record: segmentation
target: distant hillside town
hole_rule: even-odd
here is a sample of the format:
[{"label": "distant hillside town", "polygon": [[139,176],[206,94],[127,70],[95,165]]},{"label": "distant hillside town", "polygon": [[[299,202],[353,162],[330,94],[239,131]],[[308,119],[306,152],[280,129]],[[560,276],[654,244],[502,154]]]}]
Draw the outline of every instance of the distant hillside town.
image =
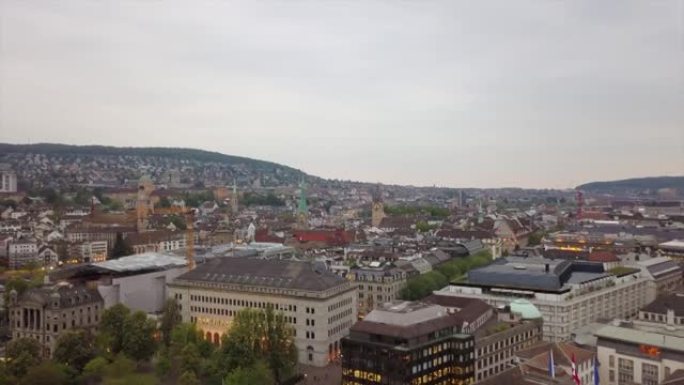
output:
[{"label": "distant hillside town", "polygon": [[0,158],[0,288],[4,302],[0,324],[8,379],[25,382],[52,363],[69,367],[70,378],[92,384],[135,383],[382,384],[578,384],[607,383],[674,384],[684,376],[684,202],[678,189],[662,187],[628,191],[489,189],[398,186],[321,179],[284,166],[207,153],[128,150],[90,147],[70,154],[68,146],[5,152]]}]

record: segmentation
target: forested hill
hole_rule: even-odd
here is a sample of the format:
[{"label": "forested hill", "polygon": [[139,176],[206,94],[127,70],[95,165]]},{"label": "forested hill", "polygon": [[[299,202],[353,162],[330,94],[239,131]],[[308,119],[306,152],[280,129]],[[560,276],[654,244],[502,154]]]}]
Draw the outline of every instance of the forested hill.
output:
[{"label": "forested hill", "polygon": [[116,185],[148,175],[159,183],[175,183],[179,185],[203,185],[231,184],[234,179],[241,185],[257,183],[266,186],[276,186],[297,183],[303,178],[311,178],[299,170],[272,162],[195,149],[181,148],[144,147],[81,146],[47,143],[33,144],[12,144],[0,143],[0,163],[9,163],[19,176],[20,181],[31,184],[35,187],[55,184],[63,186],[73,184]]},{"label": "forested hill", "polygon": [[14,144],[0,143],[0,154],[23,153],[54,155],[62,156],[71,155],[119,156],[159,157],[183,160],[191,160],[201,162],[209,162],[222,163],[231,165],[238,164],[246,165],[260,169],[271,169],[280,168],[300,172],[296,169],[271,162],[196,149],[165,147],[120,147],[93,145],[84,146],[48,143],[28,144]]},{"label": "forested hill", "polygon": [[655,177],[635,178],[612,181],[593,182],[584,184],[577,187],[579,190],[598,192],[604,192],[624,190],[656,190],[666,188],[672,188],[680,191],[684,191],[684,176],[663,176],[661,177]]}]

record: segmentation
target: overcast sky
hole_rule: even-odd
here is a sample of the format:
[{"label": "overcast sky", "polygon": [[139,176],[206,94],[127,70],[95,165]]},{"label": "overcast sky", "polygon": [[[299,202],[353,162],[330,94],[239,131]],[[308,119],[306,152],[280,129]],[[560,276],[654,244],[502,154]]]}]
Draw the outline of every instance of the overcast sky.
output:
[{"label": "overcast sky", "polygon": [[205,149],[279,162],[322,177],[421,185],[500,187],[572,187],[583,182],[655,175],[684,175],[684,0],[662,1],[452,1],[364,0],[330,1],[50,1],[0,0],[0,142],[50,142],[136,146],[178,146]]}]

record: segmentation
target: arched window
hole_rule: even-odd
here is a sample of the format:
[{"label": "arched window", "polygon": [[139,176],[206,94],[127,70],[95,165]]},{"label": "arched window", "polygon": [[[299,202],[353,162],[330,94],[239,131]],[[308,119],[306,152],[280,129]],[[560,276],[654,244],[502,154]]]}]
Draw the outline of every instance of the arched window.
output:
[{"label": "arched window", "polygon": [[314,350],[312,346],[308,346],[307,349],[307,351],[308,361],[311,362],[313,361],[313,354]]}]

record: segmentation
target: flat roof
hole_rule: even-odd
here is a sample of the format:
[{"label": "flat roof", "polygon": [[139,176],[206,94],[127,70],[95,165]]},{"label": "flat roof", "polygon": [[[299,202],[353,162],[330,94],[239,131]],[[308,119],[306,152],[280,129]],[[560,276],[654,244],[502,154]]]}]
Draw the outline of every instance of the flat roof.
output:
[{"label": "flat roof", "polygon": [[568,285],[579,284],[610,276],[604,271],[603,264],[584,261],[570,261],[562,259],[551,259],[540,257],[530,257],[510,256],[495,260],[492,264],[469,271],[466,285],[484,286],[528,290],[537,290],[555,292],[568,289]]},{"label": "flat roof", "polygon": [[187,262],[185,258],[172,255],[153,252],[146,253],[123,257],[117,259],[113,259],[102,262],[92,263],[91,266],[103,269],[120,272],[134,271],[156,269],[165,269],[186,266]]},{"label": "flat roof", "polygon": [[420,302],[398,301],[383,304],[369,313],[364,319],[364,321],[381,323],[390,325],[403,326],[408,326],[442,317],[448,314],[447,308],[438,305]]},{"label": "flat roof", "polygon": [[595,335],[599,338],[604,338],[626,342],[659,347],[677,351],[684,352],[684,338],[676,336],[646,331],[645,330],[611,325],[608,325],[596,331]]}]

